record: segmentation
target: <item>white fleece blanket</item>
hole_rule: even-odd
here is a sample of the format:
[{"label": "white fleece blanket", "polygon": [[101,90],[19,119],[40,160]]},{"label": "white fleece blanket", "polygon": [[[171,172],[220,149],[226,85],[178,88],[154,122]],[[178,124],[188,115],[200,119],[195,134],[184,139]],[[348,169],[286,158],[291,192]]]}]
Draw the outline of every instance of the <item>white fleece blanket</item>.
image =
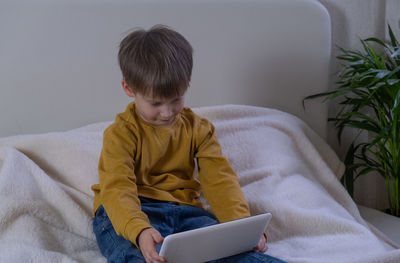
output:
[{"label": "white fleece blanket", "polygon": [[[361,218],[356,206],[336,178],[343,174],[343,166],[329,146],[301,121],[292,115],[275,110],[256,107],[228,105],[194,109],[197,113],[209,118],[215,125],[223,151],[236,171],[253,214],[268,211],[274,215],[268,230],[270,240],[268,253],[290,262],[381,262],[400,262],[400,252],[378,238]],[[65,132],[7,137],[0,140],[0,262],[106,262],[98,250],[91,226],[92,193],[89,186],[97,182],[97,163],[102,141],[102,132],[111,122],[105,122]]]}]

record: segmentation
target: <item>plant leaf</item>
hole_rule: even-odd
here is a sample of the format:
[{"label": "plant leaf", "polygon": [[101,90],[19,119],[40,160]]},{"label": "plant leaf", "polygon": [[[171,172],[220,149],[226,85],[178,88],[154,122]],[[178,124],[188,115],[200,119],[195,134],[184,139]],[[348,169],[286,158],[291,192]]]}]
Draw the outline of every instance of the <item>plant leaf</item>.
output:
[{"label": "plant leaf", "polygon": [[400,45],[399,44],[389,24],[388,25],[388,29],[391,42],[392,46],[396,47]]},{"label": "plant leaf", "polygon": [[398,49],[396,50],[392,53],[390,57],[393,58],[394,58],[400,55],[400,49],[396,48]]},{"label": "plant leaf", "polygon": [[371,37],[373,38],[368,38],[363,40],[366,42],[375,42],[386,48],[389,48],[383,41],[377,38]]},{"label": "plant leaf", "polygon": [[387,82],[388,85],[393,86],[395,84],[400,82],[400,79],[388,79]]},{"label": "plant leaf", "polygon": [[375,78],[378,79],[382,79],[384,78],[392,72],[388,70],[380,70],[376,72],[378,72],[378,73]]},{"label": "plant leaf", "polygon": [[380,129],[374,125],[372,125],[369,123],[365,121],[357,121],[349,120],[351,121],[347,121],[347,123],[345,125],[349,127],[358,128],[358,129],[370,131],[375,133],[379,133]]},{"label": "plant leaf", "polygon": [[398,111],[399,111],[400,97],[400,88],[397,93],[395,98],[394,103],[392,110],[392,111],[395,115],[396,113],[399,114]]},{"label": "plant leaf", "polygon": [[352,143],[349,147],[346,154],[344,162],[346,169],[344,174],[342,178],[342,182],[345,186],[347,190],[351,197],[355,196],[354,195],[354,178],[353,180],[354,174],[354,168],[351,167],[354,163],[354,154],[355,150],[354,143]]}]

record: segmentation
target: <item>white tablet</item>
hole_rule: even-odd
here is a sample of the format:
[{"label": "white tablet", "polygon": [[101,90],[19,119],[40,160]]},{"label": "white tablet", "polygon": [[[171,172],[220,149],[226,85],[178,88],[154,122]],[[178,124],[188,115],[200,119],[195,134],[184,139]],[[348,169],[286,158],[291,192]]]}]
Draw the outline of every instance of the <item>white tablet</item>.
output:
[{"label": "white tablet", "polygon": [[272,217],[270,213],[263,214],[223,223],[184,232],[168,235],[164,240],[159,254],[165,258],[170,263],[191,263],[204,262],[230,256],[251,250],[257,246],[258,242],[265,231]]}]

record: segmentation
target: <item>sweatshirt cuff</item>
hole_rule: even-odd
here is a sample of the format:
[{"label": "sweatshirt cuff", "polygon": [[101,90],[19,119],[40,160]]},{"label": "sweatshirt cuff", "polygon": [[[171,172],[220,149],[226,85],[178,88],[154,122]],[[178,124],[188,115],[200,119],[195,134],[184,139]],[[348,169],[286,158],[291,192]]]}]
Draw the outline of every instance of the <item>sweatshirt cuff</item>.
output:
[{"label": "sweatshirt cuff", "polygon": [[142,220],[132,220],[126,225],[125,230],[125,235],[129,241],[133,243],[139,249],[138,238],[140,234],[143,230],[148,228],[152,228],[152,225],[146,221]]}]

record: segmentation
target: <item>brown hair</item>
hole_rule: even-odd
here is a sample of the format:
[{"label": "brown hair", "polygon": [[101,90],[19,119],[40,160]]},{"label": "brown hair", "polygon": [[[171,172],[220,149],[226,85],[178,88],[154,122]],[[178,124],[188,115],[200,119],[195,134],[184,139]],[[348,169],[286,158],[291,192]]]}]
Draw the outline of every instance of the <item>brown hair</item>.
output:
[{"label": "brown hair", "polygon": [[148,30],[138,29],[129,34],[121,41],[118,58],[123,77],[125,81],[134,92],[138,92],[144,95],[149,95],[160,98],[169,98],[177,96],[182,96],[187,89],[190,81],[193,63],[193,49],[189,42],[179,33],[163,25],[157,25]]}]

